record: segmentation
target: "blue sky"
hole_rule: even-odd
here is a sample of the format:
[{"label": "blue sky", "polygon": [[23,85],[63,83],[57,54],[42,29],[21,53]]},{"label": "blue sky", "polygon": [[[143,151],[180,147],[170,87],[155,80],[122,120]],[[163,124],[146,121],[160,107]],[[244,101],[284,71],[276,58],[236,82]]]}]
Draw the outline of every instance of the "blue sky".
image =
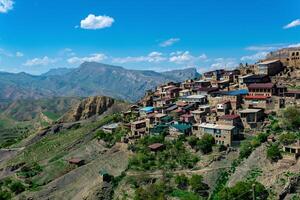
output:
[{"label": "blue sky", "polygon": [[34,74],[39,74],[45,72],[51,68],[68,67],[76,67],[85,61],[95,61],[122,66],[133,69],[149,69],[159,71],[189,67],[195,67],[201,72],[209,69],[234,67],[241,62],[251,63],[264,56],[268,51],[283,47],[300,45],[300,0],[253,0],[249,1],[233,0],[130,0],[26,0],[0,0],[0,71],[17,72],[23,71]]}]

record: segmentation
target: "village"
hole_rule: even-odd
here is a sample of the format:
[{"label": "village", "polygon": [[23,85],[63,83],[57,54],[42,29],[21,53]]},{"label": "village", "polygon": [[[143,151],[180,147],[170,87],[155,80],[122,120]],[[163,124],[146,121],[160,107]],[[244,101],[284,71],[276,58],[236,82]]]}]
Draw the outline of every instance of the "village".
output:
[{"label": "village", "polygon": [[[130,110],[123,112],[123,118],[128,120],[127,127],[131,130],[123,139],[124,142],[131,143],[144,136],[151,134],[156,135],[162,132],[168,132],[166,139],[173,140],[183,135],[189,136],[193,135],[200,138],[205,134],[209,134],[213,136],[216,144],[222,145],[226,147],[231,147],[238,143],[246,135],[254,135],[263,129],[269,123],[268,116],[277,114],[279,110],[291,106],[300,106],[300,91],[298,87],[291,88],[286,81],[280,81],[285,75],[290,76],[290,72],[296,72],[300,65],[300,49],[293,48],[280,50],[278,54],[271,53],[263,60],[253,65],[240,66],[239,68],[232,70],[219,69],[203,73],[202,77],[194,80],[189,80],[179,83],[170,82],[159,86],[153,91],[148,91],[143,99],[139,101],[136,105],[132,105]],[[104,127],[104,130],[111,132],[118,127],[115,123]],[[155,151],[163,147],[163,144],[151,144],[149,148]]]}]

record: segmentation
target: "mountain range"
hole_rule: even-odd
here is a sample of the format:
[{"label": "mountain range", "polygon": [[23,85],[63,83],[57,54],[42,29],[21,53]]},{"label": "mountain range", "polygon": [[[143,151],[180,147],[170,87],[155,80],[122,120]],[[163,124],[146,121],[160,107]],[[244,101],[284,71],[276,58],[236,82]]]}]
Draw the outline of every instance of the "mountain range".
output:
[{"label": "mountain range", "polygon": [[93,62],[85,62],[77,68],[67,69],[69,68],[63,68],[53,69],[48,72],[38,76],[32,75],[25,73],[17,73],[17,74],[2,72],[0,74],[0,100],[32,99],[47,98],[57,96],[64,97],[71,96],[84,97],[89,96],[104,95],[132,102],[136,101],[141,98],[146,90],[151,89],[160,84],[170,81],[178,82],[188,79],[195,78],[199,76],[195,68],[189,68],[180,70],[176,70],[159,73],[154,71],[146,70],[132,70],[121,67]]}]

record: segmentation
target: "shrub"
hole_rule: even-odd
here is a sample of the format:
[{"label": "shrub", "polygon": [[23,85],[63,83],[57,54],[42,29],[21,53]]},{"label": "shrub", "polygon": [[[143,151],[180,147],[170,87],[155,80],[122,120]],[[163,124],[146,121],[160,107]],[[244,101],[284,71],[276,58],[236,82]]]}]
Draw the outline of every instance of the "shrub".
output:
[{"label": "shrub", "polygon": [[249,140],[245,140],[247,141],[244,141],[241,143],[239,156],[241,159],[246,158],[252,153],[253,149],[251,142]]},{"label": "shrub", "polygon": [[236,199],[251,200],[253,199],[252,192],[254,186],[255,195],[256,199],[265,200],[268,198],[268,192],[262,184],[257,182],[238,182],[235,186],[231,187],[226,187],[224,188],[217,194],[215,199],[220,200],[229,200]]},{"label": "shrub", "polygon": [[212,152],[212,146],[214,145],[215,141],[213,136],[209,134],[204,134],[202,138],[197,142],[197,145],[201,151],[205,154]]},{"label": "shrub", "polygon": [[12,198],[12,194],[8,191],[7,190],[1,191],[0,189],[0,200],[8,200]]},{"label": "shrub", "polygon": [[287,145],[291,144],[295,142],[297,137],[295,134],[291,133],[287,133],[280,135],[279,140],[282,144]]},{"label": "shrub", "polygon": [[272,144],[272,145],[268,147],[267,152],[267,158],[273,162],[275,162],[282,158],[282,156],[279,148],[277,144]]},{"label": "shrub", "polygon": [[13,182],[10,186],[10,190],[16,194],[20,194],[21,192],[25,191],[25,187],[21,182],[17,181],[15,182]]},{"label": "shrub", "polygon": [[179,175],[175,177],[175,182],[178,188],[181,189],[186,189],[188,186],[189,182],[188,178],[184,175]]},{"label": "shrub", "polygon": [[204,197],[208,196],[208,192],[207,190],[209,189],[208,185],[203,182],[203,177],[200,175],[192,175],[192,176],[189,182],[192,190],[196,193],[200,195],[201,196],[206,196]]},{"label": "shrub", "polygon": [[300,109],[295,107],[288,107],[283,111],[282,124],[285,128],[290,129],[299,129],[300,125]]}]

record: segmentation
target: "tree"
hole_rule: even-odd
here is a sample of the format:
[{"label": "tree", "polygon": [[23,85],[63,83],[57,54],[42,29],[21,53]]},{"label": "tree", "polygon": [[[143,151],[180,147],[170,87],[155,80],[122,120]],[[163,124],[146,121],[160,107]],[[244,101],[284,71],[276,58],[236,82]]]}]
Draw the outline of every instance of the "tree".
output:
[{"label": "tree", "polygon": [[13,182],[10,186],[10,190],[16,194],[19,194],[23,192],[24,190],[25,192],[25,187],[21,182],[17,181],[15,182]]},{"label": "tree", "polygon": [[256,199],[265,200],[266,200],[268,196],[268,192],[262,184],[258,182],[238,182],[235,186],[231,187],[226,187],[221,190],[216,196],[216,199],[219,200],[241,200],[239,199],[246,200],[252,200],[253,198],[253,188],[255,192],[254,194]]},{"label": "tree", "polygon": [[200,175],[192,175],[192,176],[189,182],[192,190],[196,193],[200,195],[201,196],[208,196],[208,192],[209,186],[205,183],[203,181],[203,177]]},{"label": "tree", "polygon": [[250,155],[253,150],[253,148],[251,142],[248,140],[245,141],[241,143],[239,156],[241,159],[246,158]]},{"label": "tree", "polygon": [[280,150],[278,146],[278,144],[272,144],[272,145],[268,147],[267,152],[267,158],[273,162],[275,162],[282,158],[282,156]]},{"label": "tree", "polygon": [[8,200],[12,198],[12,196],[10,192],[6,190],[2,191],[0,189],[0,200]]},{"label": "tree", "polygon": [[209,134],[204,134],[202,138],[199,140],[197,144],[200,150],[205,154],[212,152],[212,146],[214,145],[215,141],[213,136]]},{"label": "tree", "polygon": [[184,175],[179,175],[175,177],[175,183],[176,183],[178,188],[181,189],[186,189],[188,186],[189,182],[188,178]]},{"label": "tree", "polygon": [[282,124],[285,128],[290,129],[299,129],[300,125],[300,109],[295,107],[288,107],[283,111]]},{"label": "tree", "polygon": [[282,144],[287,145],[291,144],[295,142],[297,137],[295,134],[291,133],[287,133],[280,135],[279,140]]}]

